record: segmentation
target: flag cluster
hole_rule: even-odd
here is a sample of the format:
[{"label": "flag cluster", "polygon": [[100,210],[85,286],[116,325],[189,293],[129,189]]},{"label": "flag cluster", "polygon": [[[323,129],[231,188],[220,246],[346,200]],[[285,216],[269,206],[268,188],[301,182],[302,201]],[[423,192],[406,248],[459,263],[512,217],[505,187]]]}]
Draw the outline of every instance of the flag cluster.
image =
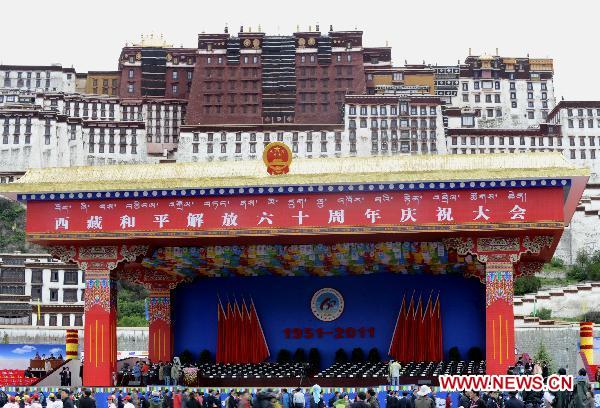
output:
[{"label": "flag cluster", "polygon": [[434,303],[432,297],[433,293],[431,293],[425,307],[420,294],[416,305],[414,292],[407,307],[406,303],[406,296],[404,296],[397,320],[389,350],[389,355],[394,359],[401,362],[424,361],[443,361],[441,310],[440,306],[439,291]]},{"label": "flag cluster", "polygon": [[218,328],[217,343],[216,362],[221,364],[228,363],[238,364],[243,363],[259,363],[268,358],[270,354],[258,315],[253,300],[250,301],[250,307],[248,307],[245,300],[241,301],[241,308],[236,299],[233,302],[227,301],[225,308],[219,298],[217,308]]}]

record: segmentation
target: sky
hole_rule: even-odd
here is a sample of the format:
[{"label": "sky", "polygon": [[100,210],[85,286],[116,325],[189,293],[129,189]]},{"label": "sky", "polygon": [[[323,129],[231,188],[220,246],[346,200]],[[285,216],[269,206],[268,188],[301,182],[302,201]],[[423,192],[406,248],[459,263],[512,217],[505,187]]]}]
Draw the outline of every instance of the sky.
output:
[{"label": "sky", "polygon": [[335,30],[364,30],[363,41],[365,46],[391,46],[395,65],[407,63],[455,64],[459,60],[464,61],[471,47],[473,55],[494,54],[497,47],[501,56],[553,58],[555,70],[555,95],[570,100],[587,100],[600,99],[600,55],[597,51],[600,0],[502,0],[493,2],[484,0],[386,0],[370,1],[309,0],[297,1],[253,0],[202,1],[194,0],[105,0],[98,2],[82,0],[31,0],[25,3],[16,1],[2,1],[0,12],[4,17],[0,26],[0,64],[44,64],[58,63],[81,72],[92,70],[116,70],[120,50],[125,44],[139,41],[141,34],[163,34],[165,39],[176,46],[197,47],[197,34],[203,32],[222,32],[226,22],[234,34],[242,26],[257,29],[258,25],[268,34],[291,34],[299,24],[302,31],[319,23],[322,33],[332,24]]}]

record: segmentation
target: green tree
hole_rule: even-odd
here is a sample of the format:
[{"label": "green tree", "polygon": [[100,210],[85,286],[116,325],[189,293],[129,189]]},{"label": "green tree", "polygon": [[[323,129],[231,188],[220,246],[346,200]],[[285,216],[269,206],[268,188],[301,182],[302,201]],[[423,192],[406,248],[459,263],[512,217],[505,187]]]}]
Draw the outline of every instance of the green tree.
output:
[{"label": "green tree", "polygon": [[535,354],[534,359],[537,363],[545,362],[547,363],[549,370],[550,373],[554,372],[553,363],[552,357],[546,348],[544,342],[540,341],[537,353]]},{"label": "green tree", "polygon": [[567,277],[579,281],[589,280],[596,281],[600,280],[600,251],[596,251],[592,253],[585,250],[580,250],[578,253],[574,264],[567,273]]},{"label": "green tree", "polygon": [[600,311],[588,311],[581,317],[581,321],[589,322],[593,322],[596,324],[600,324]]},{"label": "green tree", "polygon": [[533,316],[537,317],[542,320],[547,320],[551,319],[552,315],[552,310],[547,308],[542,308],[540,309],[535,311],[530,314],[530,316]]},{"label": "green tree", "polygon": [[148,325],[148,323],[145,318],[146,317],[134,316],[121,316],[118,318],[117,325],[119,327],[144,327]]},{"label": "green tree", "polygon": [[514,284],[514,294],[520,296],[525,294],[537,292],[541,286],[541,282],[539,278],[535,276],[523,276],[515,279]]},{"label": "green tree", "polygon": [[118,289],[118,300],[117,304],[118,314],[118,318],[117,325],[120,327],[143,327],[148,325],[145,312],[146,310],[145,302],[148,297],[148,291],[141,285],[131,283],[124,281],[120,281]]},{"label": "green tree", "polygon": [[18,251],[25,252],[29,251],[38,252],[44,252],[45,250],[37,245],[31,244],[26,241],[25,228],[25,210],[23,206],[15,202],[0,198],[0,252],[11,252]]},{"label": "green tree", "polygon": [[560,268],[564,267],[564,262],[561,258],[555,257],[554,256],[551,260],[550,265],[555,268]]}]

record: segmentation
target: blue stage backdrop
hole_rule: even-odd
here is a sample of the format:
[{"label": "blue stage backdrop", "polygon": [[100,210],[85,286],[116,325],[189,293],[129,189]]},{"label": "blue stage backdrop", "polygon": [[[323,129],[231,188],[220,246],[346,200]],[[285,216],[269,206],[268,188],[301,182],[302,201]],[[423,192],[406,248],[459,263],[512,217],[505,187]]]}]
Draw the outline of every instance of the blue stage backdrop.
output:
[{"label": "blue stage backdrop", "polygon": [[[334,277],[284,277],[268,276],[201,279],[177,288],[174,298],[174,319],[175,353],[178,354],[187,349],[197,357],[203,349],[208,349],[214,354],[216,350],[217,326],[217,293],[223,301],[253,297],[271,354],[271,359],[275,360],[280,349],[289,349],[292,353],[298,348],[304,348],[306,352],[314,346],[320,351],[323,367],[332,364],[337,349],[344,348],[349,356],[353,348],[361,347],[366,355],[373,346],[379,349],[381,355],[385,360],[404,293],[409,298],[412,293],[421,294],[425,305],[432,290],[434,295],[440,291],[443,330],[443,348],[446,356],[451,347],[456,346],[464,359],[470,347],[485,348],[485,287],[476,279],[453,275],[416,275],[375,274],[369,275]],[[316,291],[325,288],[336,289],[344,298],[344,308],[340,317],[328,323],[317,319],[311,310],[311,300]]]}]

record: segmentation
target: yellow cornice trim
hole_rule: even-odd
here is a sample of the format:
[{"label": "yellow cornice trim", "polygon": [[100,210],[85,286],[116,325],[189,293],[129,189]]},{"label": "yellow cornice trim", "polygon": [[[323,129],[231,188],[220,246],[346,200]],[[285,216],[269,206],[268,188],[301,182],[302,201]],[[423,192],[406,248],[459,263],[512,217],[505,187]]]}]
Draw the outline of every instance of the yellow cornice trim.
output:
[{"label": "yellow cornice trim", "polygon": [[269,176],[262,161],[219,161],[199,163],[175,163],[118,165],[31,169],[18,181],[7,184],[0,184],[0,192],[25,193],[44,192],[99,191],[153,189],[206,188],[277,185],[396,182],[476,180],[496,180],[516,178],[572,177],[589,176],[589,169],[570,164],[560,153],[520,153],[516,154],[444,155],[428,155],[376,157],[293,159],[288,175]]}]

